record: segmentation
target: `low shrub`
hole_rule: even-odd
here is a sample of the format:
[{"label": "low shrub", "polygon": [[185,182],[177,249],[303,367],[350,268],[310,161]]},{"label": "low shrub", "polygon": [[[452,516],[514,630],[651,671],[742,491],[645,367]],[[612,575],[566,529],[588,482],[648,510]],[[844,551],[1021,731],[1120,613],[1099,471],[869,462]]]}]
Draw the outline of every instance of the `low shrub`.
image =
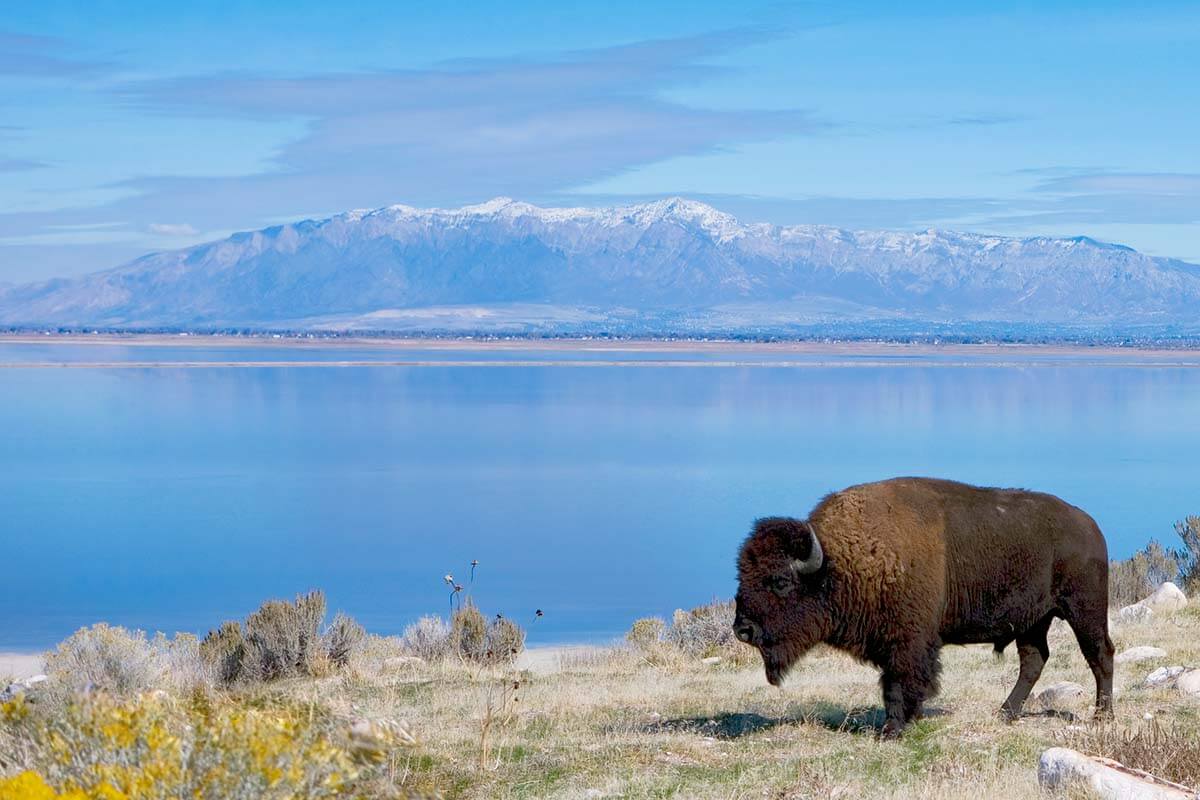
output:
[{"label": "low shrub", "polygon": [[507,618],[498,615],[488,626],[486,640],[487,640],[486,657],[489,661],[500,663],[510,663],[516,659],[524,649],[526,633],[518,624]]},{"label": "low shrub", "polygon": [[733,601],[715,601],[689,610],[676,609],[669,625],[659,618],[651,617],[636,620],[625,635],[625,640],[642,659],[655,666],[668,669],[685,668],[699,659],[716,656],[724,662],[738,665],[752,663],[757,657],[756,651],[737,640],[732,631],[735,610]]},{"label": "low shrub", "polygon": [[34,713],[18,702],[0,706],[0,721],[20,740],[18,774],[0,782],[0,798],[146,798],[277,798],[353,796],[360,769],[334,729],[335,721],[304,707],[284,705],[253,709],[224,699],[211,700],[200,694],[185,703],[160,694],[121,699],[99,694],[78,699],[53,716]]},{"label": "low shrub", "polygon": [[188,633],[177,633],[173,639],[169,639],[161,633],[157,633],[152,641],[152,647],[158,656],[162,665],[164,682],[166,686],[182,692],[186,692],[211,687],[216,679],[215,672],[202,654],[200,641],[195,635]]},{"label": "low shrub", "polygon": [[1165,581],[1175,582],[1189,597],[1200,593],[1200,517],[1190,516],[1174,524],[1174,530],[1182,542],[1182,548],[1166,548],[1155,539],[1127,560],[1110,560],[1109,579],[1110,606],[1121,607],[1135,603],[1149,595]]},{"label": "low shrub", "polygon": [[511,663],[524,650],[526,633],[519,624],[499,614],[489,622],[472,601],[468,600],[453,612],[449,622],[435,616],[425,616],[407,627],[401,639],[401,646],[405,653],[433,662],[452,658],[479,664],[496,664]]},{"label": "low shrub", "polygon": [[406,628],[401,640],[405,652],[431,662],[442,660],[450,654],[451,628],[442,617],[434,616],[424,616]]},{"label": "low shrub", "polygon": [[625,635],[625,641],[636,649],[643,650],[658,644],[663,640],[666,630],[666,624],[661,618],[655,617],[637,619]]},{"label": "low shrub", "polygon": [[290,601],[272,600],[265,603],[242,623],[228,622],[208,634],[198,647],[199,654],[218,682],[227,685],[240,681],[265,681],[302,676],[322,676],[332,669],[346,666],[355,652],[366,640],[366,630],[349,616],[338,613],[323,634],[320,627],[325,615],[326,603],[323,592],[314,591]]},{"label": "low shrub", "polygon": [[709,604],[697,607],[687,611],[677,609],[674,613],[671,626],[666,635],[667,639],[687,654],[699,657],[715,655],[722,649],[738,644],[732,630],[734,615],[734,603],[730,601],[715,601]]},{"label": "low shrub", "polygon": [[474,603],[469,600],[452,613],[450,623],[450,651],[467,661],[480,662],[485,661],[488,648],[487,634],[488,628],[486,620]]},{"label": "low shrub", "polygon": [[48,690],[53,694],[71,695],[82,692],[103,691],[118,694],[126,694],[148,690],[158,686],[163,682],[164,665],[143,631],[129,631],[121,627],[101,623],[78,630],[45,656],[45,670],[50,679]]},{"label": "low shrub", "polygon": [[231,621],[223,624],[215,631],[210,631],[200,644],[200,655],[209,666],[218,682],[225,684],[233,683],[241,675],[242,663],[245,653],[245,640],[240,623]]},{"label": "low shrub", "polygon": [[1181,565],[1176,553],[1163,547],[1158,541],[1152,540],[1145,548],[1126,560],[1114,560],[1109,563],[1109,602],[1111,606],[1121,607],[1136,603],[1150,594],[1163,582],[1180,580]]},{"label": "low shrub", "polygon": [[1180,567],[1180,586],[1189,596],[1200,595],[1200,516],[1190,516],[1185,519],[1175,523],[1175,531],[1182,541],[1184,548],[1176,551],[1176,557]]},{"label": "low shrub", "polygon": [[299,596],[292,602],[276,600],[267,601],[244,622],[245,650],[242,661],[241,675],[247,679],[267,681],[304,675],[324,674],[327,657],[320,649],[320,626],[325,614],[326,606],[324,594],[318,590]]},{"label": "low shrub", "polygon": [[361,649],[366,641],[367,635],[365,629],[352,618],[339,612],[334,618],[322,636],[322,645],[331,663],[336,667],[344,667],[348,665],[354,653]]}]

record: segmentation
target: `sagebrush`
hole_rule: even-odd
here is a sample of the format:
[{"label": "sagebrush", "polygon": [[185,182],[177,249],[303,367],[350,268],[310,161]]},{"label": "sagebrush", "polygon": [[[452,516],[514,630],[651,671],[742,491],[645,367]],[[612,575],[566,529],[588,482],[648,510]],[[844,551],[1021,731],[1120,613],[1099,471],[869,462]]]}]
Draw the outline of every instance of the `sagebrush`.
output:
[{"label": "sagebrush", "polygon": [[1183,545],[1179,548],[1169,548],[1154,540],[1128,559],[1110,561],[1110,606],[1121,607],[1135,603],[1147,596],[1163,583],[1168,581],[1176,583],[1187,595],[1200,594],[1200,516],[1190,516],[1174,524],[1174,530]]},{"label": "sagebrush", "polygon": [[422,617],[407,627],[401,639],[404,650],[409,654],[430,662],[442,660],[450,654],[450,640],[451,630],[449,624],[439,616],[428,615]]},{"label": "sagebrush", "polygon": [[1174,552],[1166,548],[1153,539],[1146,547],[1127,560],[1111,560],[1109,570],[1109,602],[1111,606],[1122,607],[1136,603],[1150,594],[1165,581],[1180,581],[1180,563]]},{"label": "sagebrush", "polygon": [[366,640],[366,631],[349,616],[339,613],[323,633],[321,627],[326,611],[326,601],[323,592],[314,591],[296,597],[293,601],[271,600],[266,602],[242,623],[227,622],[207,635],[199,647],[200,653],[220,682],[227,685],[240,681],[266,681],[303,676],[319,676],[348,665],[354,653]]}]

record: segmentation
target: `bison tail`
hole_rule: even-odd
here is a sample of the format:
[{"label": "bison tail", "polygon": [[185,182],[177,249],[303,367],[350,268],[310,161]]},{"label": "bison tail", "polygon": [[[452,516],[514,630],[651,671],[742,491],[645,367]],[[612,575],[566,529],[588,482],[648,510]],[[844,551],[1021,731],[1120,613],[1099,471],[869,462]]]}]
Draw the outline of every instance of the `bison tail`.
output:
[{"label": "bison tail", "polygon": [[1004,659],[1004,652],[1009,642],[1001,641],[994,642],[994,655],[997,661]]}]

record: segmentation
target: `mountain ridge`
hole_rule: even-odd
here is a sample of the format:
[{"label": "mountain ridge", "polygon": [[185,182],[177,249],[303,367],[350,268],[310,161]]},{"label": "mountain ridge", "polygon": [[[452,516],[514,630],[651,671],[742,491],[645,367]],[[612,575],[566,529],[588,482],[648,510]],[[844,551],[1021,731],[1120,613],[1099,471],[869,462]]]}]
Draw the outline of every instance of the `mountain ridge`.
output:
[{"label": "mountain ridge", "polygon": [[480,331],[585,333],[614,328],[667,335],[743,330],[778,331],[876,323],[943,326],[1072,326],[1110,329],[1200,330],[1200,267],[1085,237],[1011,237],[937,230],[919,232],[853,231],[827,226],[748,223],[698,201],[674,197],[643,204],[602,208],[543,208],[504,197],[452,210],[395,205],[276,225],[173,251],[148,254],[126,264],[80,277],[0,288],[0,324],[12,326],[85,326],[111,328],[374,330],[462,331],[474,323]]}]

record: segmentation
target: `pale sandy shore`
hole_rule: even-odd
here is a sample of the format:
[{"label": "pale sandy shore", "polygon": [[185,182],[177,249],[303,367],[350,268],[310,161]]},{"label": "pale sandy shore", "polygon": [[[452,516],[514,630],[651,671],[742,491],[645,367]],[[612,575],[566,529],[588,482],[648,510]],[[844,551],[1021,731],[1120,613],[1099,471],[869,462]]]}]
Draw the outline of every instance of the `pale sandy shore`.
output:
[{"label": "pale sandy shore", "polygon": [[41,654],[19,653],[0,653],[0,684],[6,679],[20,679],[41,673],[43,669],[43,660]]},{"label": "pale sandy shore", "polygon": [[[930,366],[1083,365],[1200,367],[1200,349],[1165,349],[1057,344],[909,344],[878,342],[822,342],[812,341],[756,342],[700,340],[476,339],[343,338],[325,339],[188,335],[61,335],[0,334],[0,345],[28,345],[30,355],[48,350],[47,345],[95,346],[95,352],[66,359],[31,357],[0,361],[1,368],[70,368],[115,369],[130,368],[345,367],[410,367],[435,366],[504,367],[562,366],[583,367],[822,367],[843,366],[870,367],[918,364]],[[208,348],[255,350],[254,356],[199,360],[183,356],[113,359],[109,348],[169,347],[180,353]],[[330,354],[351,351],[372,353],[368,358],[339,358]],[[487,353],[506,353],[503,359],[485,359]],[[289,355],[276,359],[268,357],[271,350]],[[314,353],[312,360],[296,356],[300,352]],[[393,350],[397,358],[386,357]]]},{"label": "pale sandy shore", "polygon": [[605,652],[609,649],[601,646],[583,645],[558,645],[526,648],[518,657],[515,664],[516,668],[541,675],[548,675],[562,671],[564,664]]},{"label": "pale sandy shore", "polygon": [[[560,671],[565,659],[585,657],[603,648],[585,645],[564,645],[558,646],[532,647],[522,652],[517,661],[517,667],[538,674],[552,674]],[[0,653],[0,683],[13,679],[22,679],[41,673],[43,669],[43,660],[41,654],[21,653]]]},{"label": "pale sandy shore", "polygon": [[700,339],[472,338],[335,337],[323,338],[257,336],[142,334],[73,334],[51,335],[18,333],[0,335],[0,343],[200,347],[274,347],[336,349],[345,348],[494,351],[637,352],[688,353],[792,353],[800,355],[844,354],[849,355],[891,355],[902,353],[979,355],[1025,353],[1048,356],[1059,355],[1140,355],[1179,356],[1183,354],[1200,354],[1200,348],[1146,348],[1068,344],[934,343],[907,343],[864,341],[773,341],[767,342]]}]

